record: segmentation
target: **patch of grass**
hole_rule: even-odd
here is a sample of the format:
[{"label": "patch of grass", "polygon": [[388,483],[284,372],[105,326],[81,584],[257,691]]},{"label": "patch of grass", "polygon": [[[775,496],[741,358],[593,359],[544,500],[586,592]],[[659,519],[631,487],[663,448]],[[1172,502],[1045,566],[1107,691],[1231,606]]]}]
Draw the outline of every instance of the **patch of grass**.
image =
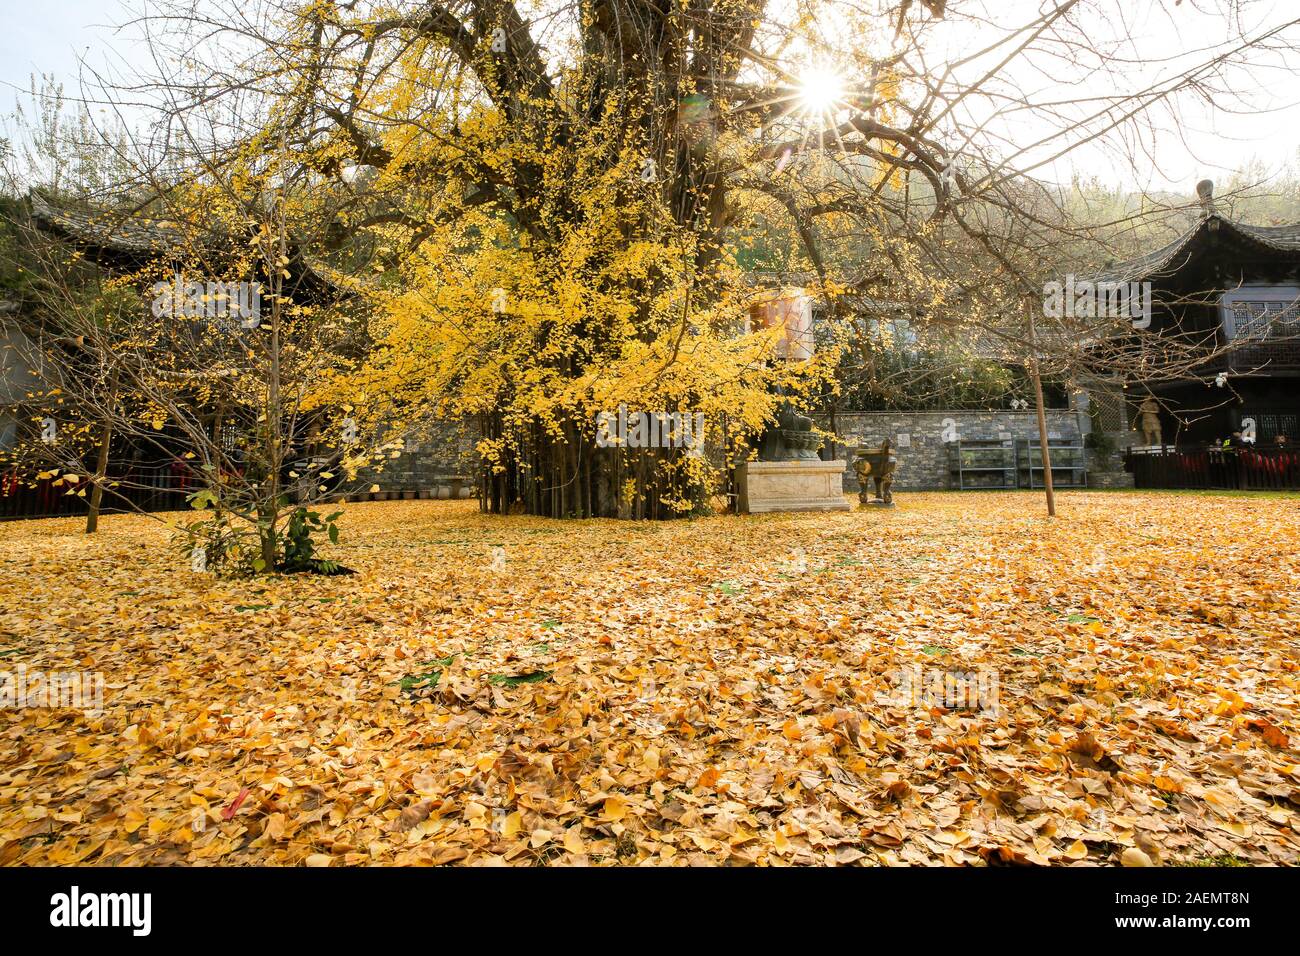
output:
[{"label": "patch of grass", "polygon": [[1072,613],[1065,617],[1067,623],[1077,624],[1098,623],[1100,619],[1086,615],[1077,613]]},{"label": "patch of grass", "polygon": [[1045,605],[1044,610],[1056,616],[1065,618],[1066,623],[1078,624],[1099,623],[1100,619],[1075,612],[1067,613]]},{"label": "patch of grass", "polygon": [[1300,491],[1215,489],[1164,489],[1100,488],[1098,489],[1086,489],[1088,494],[1098,493],[1159,496],[1170,495],[1200,497],[1214,497],[1288,499],[1300,498]]},{"label": "patch of grass", "polygon": [[537,671],[526,674],[518,675],[493,674],[488,677],[489,683],[500,686],[515,687],[524,684],[538,683],[548,679],[552,672],[548,671]]},{"label": "patch of grass", "polygon": [[394,684],[399,685],[403,693],[409,693],[422,688],[435,686],[440,678],[443,668],[448,667],[457,655],[453,654],[444,658],[438,658],[423,662],[418,666],[434,668],[428,671],[411,673],[403,676],[398,681],[390,682],[390,687]]},{"label": "patch of grass", "polygon": [[436,685],[440,678],[442,671],[440,667],[423,673],[414,673],[405,675],[396,682],[403,692],[410,692],[425,687],[432,687]]},{"label": "patch of grass", "polygon": [[1232,854],[1225,853],[1193,859],[1172,862],[1172,866],[1187,867],[1248,867],[1252,864]]}]

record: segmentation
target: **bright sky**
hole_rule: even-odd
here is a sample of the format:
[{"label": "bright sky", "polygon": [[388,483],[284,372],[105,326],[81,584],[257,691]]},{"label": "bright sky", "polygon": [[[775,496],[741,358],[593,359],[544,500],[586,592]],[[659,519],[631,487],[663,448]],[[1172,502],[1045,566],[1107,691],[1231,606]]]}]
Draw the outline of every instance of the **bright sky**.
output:
[{"label": "bright sky", "polygon": [[28,91],[32,73],[53,73],[74,96],[78,85],[79,57],[85,57],[90,64],[102,70],[109,62],[117,64],[139,53],[133,44],[115,34],[109,25],[127,19],[125,12],[114,0],[0,0],[3,13],[0,29],[0,106],[6,114],[13,109],[18,91]]},{"label": "bright sky", "polygon": [[[1155,189],[1172,189],[1190,194],[1196,180],[1238,167],[1252,156],[1260,156],[1274,169],[1295,157],[1300,144],[1300,87],[1295,74],[1284,72],[1279,54],[1261,54],[1238,85],[1241,90],[1269,83],[1272,89],[1253,96],[1249,115],[1231,115],[1204,105],[1183,110],[1180,124],[1165,119],[1149,151],[1152,158],[1135,181],[1133,172],[1096,151],[1086,151],[1038,171],[1051,178],[1066,179],[1074,168],[1106,180]],[[115,32],[110,25],[128,20],[130,10],[118,0],[0,0],[4,15],[0,29],[0,114],[9,114],[28,89],[32,72],[53,73],[72,97],[78,94],[79,58],[119,76],[145,64],[143,47],[131,33]],[[1125,22],[1106,21],[1097,23],[1098,37],[1120,35],[1131,39],[1115,53],[1143,64],[1134,77],[1150,80],[1173,75],[1206,46],[1224,38],[1225,28],[1222,18],[1195,9],[1220,7],[1223,0],[1163,0],[1163,10],[1152,0],[1108,1],[1124,11]],[[1300,15],[1298,0],[1253,0],[1245,24],[1253,28],[1279,24]],[[993,20],[1019,23],[1040,6],[1040,0],[983,0]],[[982,39],[964,27],[938,39],[952,57],[976,50]],[[1098,75],[1063,93],[1070,96],[1102,94],[1115,90],[1108,78]],[[1030,70],[1022,75],[1027,88],[1054,93],[1054,77]],[[1018,140],[1032,137],[1036,130],[1026,127],[1013,134]],[[1289,37],[1300,44],[1300,28]]]},{"label": "bright sky", "polygon": [[[1249,102],[1216,91],[1211,104],[1186,95],[1180,99],[1176,117],[1160,106],[1150,113],[1151,128],[1124,145],[1139,158],[1135,165],[1116,158],[1112,150],[1085,148],[1036,173],[1065,182],[1074,171],[1153,190],[1172,189],[1191,195],[1195,181],[1239,168],[1254,155],[1261,158],[1274,170],[1295,158],[1300,142],[1300,83],[1294,70],[1300,69],[1300,58],[1262,49],[1249,53],[1249,68],[1230,67],[1226,77],[1215,81]],[[1090,70],[1063,65],[1041,51],[1017,60],[998,75],[1014,83],[1035,102],[1104,98],[1158,86],[1205,62],[1235,35],[1222,13],[1227,0],[1087,0],[1077,11],[1091,41],[1113,58],[1110,65]],[[996,32],[945,22],[928,57],[931,63],[959,60],[990,44]],[[1247,0],[1237,27],[1248,36],[1258,36],[1300,17],[1298,0]],[[1031,22],[1036,12],[1050,5],[1042,0],[982,0],[989,19],[1011,28]],[[1056,130],[1037,120],[1004,124],[1007,139],[1019,148]],[[964,76],[976,79],[1001,61],[1008,45],[964,69]],[[1291,26],[1273,44],[1300,44],[1300,26]],[[975,109],[969,120],[984,121]],[[1063,113],[1076,114],[1075,107],[1064,107]]]}]

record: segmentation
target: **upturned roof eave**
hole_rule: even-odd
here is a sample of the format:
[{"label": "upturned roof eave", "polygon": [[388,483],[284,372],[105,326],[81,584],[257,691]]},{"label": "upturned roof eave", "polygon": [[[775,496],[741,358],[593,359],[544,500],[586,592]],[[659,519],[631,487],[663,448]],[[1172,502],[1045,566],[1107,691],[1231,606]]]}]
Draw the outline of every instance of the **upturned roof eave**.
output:
[{"label": "upturned roof eave", "polygon": [[1172,242],[1155,251],[1111,266],[1092,278],[1100,282],[1132,282],[1172,278],[1190,261],[1190,249],[1213,232],[1226,231],[1242,242],[1270,252],[1287,254],[1300,263],[1300,223],[1282,226],[1254,226],[1234,221],[1215,212],[1202,218],[1194,227]]}]

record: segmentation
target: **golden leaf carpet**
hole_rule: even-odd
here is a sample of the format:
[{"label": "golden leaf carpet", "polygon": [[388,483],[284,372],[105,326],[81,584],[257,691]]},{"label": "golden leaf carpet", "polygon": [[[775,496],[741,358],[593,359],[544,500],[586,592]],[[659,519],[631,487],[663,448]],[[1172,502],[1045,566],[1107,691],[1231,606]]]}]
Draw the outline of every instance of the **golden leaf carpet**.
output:
[{"label": "golden leaf carpet", "polygon": [[[901,494],[895,511],[715,517],[658,524],[482,517],[473,502],[406,501],[346,505],[341,544],[324,552],[359,572],[348,577],[282,576],[232,582],[194,571],[157,520],[110,515],[90,538],[75,519],[0,523],[0,672],[102,674],[103,710],[14,705],[0,711],[0,861],[6,864],[1045,865],[1294,864],[1300,851],[1300,728],[1297,724],[1300,501],[1284,498],[1078,492],[1061,495],[1059,519],[1046,519],[1040,494]],[[979,674],[979,700],[933,693]]]}]

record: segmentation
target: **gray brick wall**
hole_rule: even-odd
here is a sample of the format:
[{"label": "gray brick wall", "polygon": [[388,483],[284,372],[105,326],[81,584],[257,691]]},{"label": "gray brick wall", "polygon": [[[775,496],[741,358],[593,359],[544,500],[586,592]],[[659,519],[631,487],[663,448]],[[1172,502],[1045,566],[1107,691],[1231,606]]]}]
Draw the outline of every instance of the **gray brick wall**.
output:
[{"label": "gray brick wall", "polygon": [[432,427],[420,441],[410,437],[405,440],[405,448],[398,457],[384,460],[381,471],[377,466],[366,469],[358,476],[357,487],[364,488],[376,483],[384,493],[397,494],[407,492],[433,492],[450,487],[447,479],[456,474],[471,478],[467,485],[472,487],[476,471],[472,460],[475,442],[473,434],[458,423],[443,423]]},{"label": "gray brick wall", "polygon": [[[946,420],[950,420],[961,440],[1038,439],[1037,418],[1031,410],[964,411],[898,411],[838,413],[835,432],[856,445],[878,445],[887,436],[894,441],[900,461],[894,482],[897,489],[928,490],[955,488],[957,483],[950,470],[949,446],[943,441]],[[1050,439],[1077,442],[1082,438],[1080,416],[1073,410],[1049,410],[1046,415]],[[846,467],[845,488],[857,492],[858,483],[849,463],[853,448],[840,445],[836,450]],[[829,429],[829,420],[823,419],[822,426]]]},{"label": "gray brick wall", "polygon": [[[962,440],[1038,439],[1037,420],[1033,410],[959,411],[927,411],[840,412],[834,430],[852,444],[836,447],[837,457],[845,462],[844,490],[856,492],[859,486],[850,465],[853,445],[878,445],[886,436],[894,440],[901,461],[894,485],[897,489],[928,490],[956,488],[956,480],[950,469],[949,447],[943,440],[946,419],[951,421]],[[364,475],[359,487],[378,484],[385,493],[434,492],[440,487],[445,490],[449,475],[474,476],[474,433],[454,422],[436,426],[420,441],[408,439],[406,450],[397,458],[386,461],[382,472]],[[1050,438],[1073,442],[1082,441],[1090,424],[1081,401],[1078,409],[1048,410],[1047,417]],[[1132,486],[1132,477],[1123,471],[1119,453],[1099,461],[1090,450],[1088,485],[1096,488]],[[1111,434],[1120,449],[1131,442],[1125,440],[1131,433]],[[821,419],[819,425],[830,430],[829,419]]]}]

